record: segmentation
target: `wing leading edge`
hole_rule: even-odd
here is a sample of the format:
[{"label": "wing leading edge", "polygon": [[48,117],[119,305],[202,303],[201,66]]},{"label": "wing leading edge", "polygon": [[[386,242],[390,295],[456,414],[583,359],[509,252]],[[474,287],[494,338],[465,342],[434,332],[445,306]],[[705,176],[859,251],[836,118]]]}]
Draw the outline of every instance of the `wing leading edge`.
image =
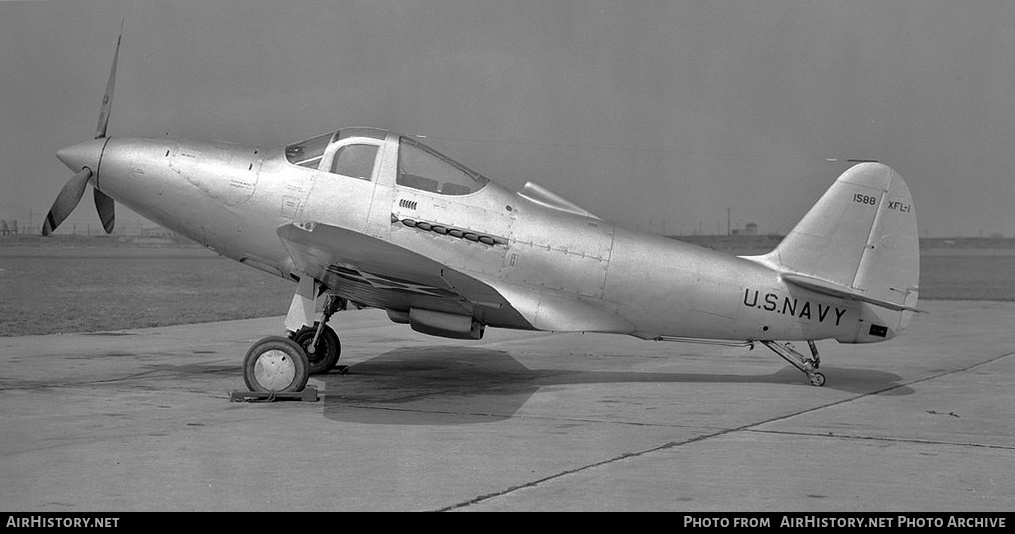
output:
[{"label": "wing leading edge", "polygon": [[334,291],[352,300],[372,307],[405,312],[413,308],[470,316],[485,323],[528,329],[532,328],[496,290],[477,280],[420,254],[352,230],[319,223],[285,224],[276,230],[297,269],[318,279]]},{"label": "wing leading edge", "polygon": [[464,273],[418,253],[350,229],[318,223],[285,224],[276,230],[296,268],[320,280],[333,291],[353,301],[374,307],[401,312],[417,309],[469,316],[489,326],[530,330],[630,333],[635,330],[630,323],[597,303],[570,296],[523,286],[478,273]]}]

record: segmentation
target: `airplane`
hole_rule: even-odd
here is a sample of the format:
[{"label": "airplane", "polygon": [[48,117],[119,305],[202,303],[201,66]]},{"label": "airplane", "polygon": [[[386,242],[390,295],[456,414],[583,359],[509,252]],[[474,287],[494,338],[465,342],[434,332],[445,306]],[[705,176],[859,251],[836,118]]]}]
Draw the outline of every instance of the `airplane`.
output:
[{"label": "airplane", "polygon": [[[286,334],[265,337],[252,345],[243,360],[243,379],[250,392],[301,392],[311,374],[332,371],[341,355],[340,339],[328,322],[334,313],[349,306],[385,309],[389,319],[426,334],[464,340],[481,340],[487,327],[537,331],[614,333],[650,340],[712,343],[751,347],[759,342],[805,374],[816,387],[825,383],[815,342],[866,343],[887,341],[906,329],[917,310],[919,263],[917,221],[909,188],[898,172],[879,162],[860,163],[846,170],[772,252],[756,256],[734,256],[613,224],[533,182],[514,192],[421,142],[420,138],[374,128],[343,128],[283,146],[268,147],[164,138],[107,137],[120,45],[118,38],[94,139],[58,150],[57,157],[75,174],[62,189],[46,219],[42,234],[49,236],[79,203],[87,183],[92,186],[96,207],[106,232],[113,232],[115,201],[148,219],[243,264],[297,284],[283,327]],[[811,355],[799,353],[789,342],[806,342]]]}]

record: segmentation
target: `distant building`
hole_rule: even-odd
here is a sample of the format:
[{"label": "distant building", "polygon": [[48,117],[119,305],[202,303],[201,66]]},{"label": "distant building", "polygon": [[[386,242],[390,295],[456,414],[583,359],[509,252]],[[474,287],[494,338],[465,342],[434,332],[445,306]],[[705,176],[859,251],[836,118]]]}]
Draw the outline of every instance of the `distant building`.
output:
[{"label": "distant building", "polygon": [[744,231],[744,235],[757,235],[758,229],[758,225],[752,222],[747,224]]},{"label": "distant building", "polygon": [[0,236],[9,236],[18,234],[18,227],[17,220],[12,220],[9,225],[6,220],[0,220]]},{"label": "distant building", "polygon": [[178,238],[177,234],[167,229],[160,227],[150,227],[148,228],[142,228],[140,234],[141,237],[152,238]]}]

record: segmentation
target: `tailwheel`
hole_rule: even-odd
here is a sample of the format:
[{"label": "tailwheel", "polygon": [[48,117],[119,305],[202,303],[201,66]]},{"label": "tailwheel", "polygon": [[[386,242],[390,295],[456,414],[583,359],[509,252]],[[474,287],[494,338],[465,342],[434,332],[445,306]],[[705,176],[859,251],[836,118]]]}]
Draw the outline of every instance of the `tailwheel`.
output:
[{"label": "tailwheel", "polygon": [[825,385],[825,376],[821,373],[816,371],[820,364],[820,358],[815,343],[810,340],[807,342],[812,354],[812,358],[807,358],[798,352],[788,343],[779,343],[768,339],[759,341],[789,363],[808,376],[810,383],[814,386],[819,387]]},{"label": "tailwheel", "polygon": [[[327,373],[336,366],[341,354],[341,346],[339,338],[332,328],[325,324],[321,326],[319,321],[312,326],[304,326],[291,335],[291,339],[305,351],[309,365],[309,374]],[[316,333],[320,327],[320,334]],[[317,343],[313,344],[316,337]]]},{"label": "tailwheel", "polygon": [[302,391],[306,386],[309,376],[309,364],[303,348],[290,339],[278,336],[272,336],[260,340],[249,349],[244,360],[244,380],[249,390],[255,392],[283,392],[292,393]]}]

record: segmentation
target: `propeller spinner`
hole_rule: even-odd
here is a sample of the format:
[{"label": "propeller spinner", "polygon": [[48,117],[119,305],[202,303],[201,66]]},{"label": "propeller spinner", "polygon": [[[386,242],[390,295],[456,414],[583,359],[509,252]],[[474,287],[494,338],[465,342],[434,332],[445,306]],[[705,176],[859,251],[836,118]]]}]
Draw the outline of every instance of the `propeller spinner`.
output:
[{"label": "propeller spinner", "polygon": [[[97,178],[98,166],[106,140],[106,135],[113,95],[118,57],[123,30],[117,40],[114,57],[102,103],[95,138],[89,141],[61,149],[57,153],[57,157],[75,173],[62,189],[47,216],[42,231],[43,236],[49,236],[70,214],[75,208],[83,195],[86,183],[93,177]],[[112,233],[115,222],[114,200],[97,188],[97,184],[93,181],[94,202],[106,234]]]}]

